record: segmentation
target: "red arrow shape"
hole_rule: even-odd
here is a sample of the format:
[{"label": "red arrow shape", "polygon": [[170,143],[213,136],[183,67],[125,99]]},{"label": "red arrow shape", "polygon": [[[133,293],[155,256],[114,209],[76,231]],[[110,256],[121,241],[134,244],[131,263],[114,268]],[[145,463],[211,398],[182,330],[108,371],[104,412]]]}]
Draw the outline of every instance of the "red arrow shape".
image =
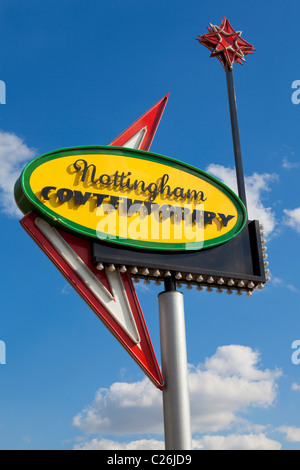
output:
[{"label": "red arrow shape", "polygon": [[[163,379],[153,348],[145,321],[130,275],[126,273],[115,272],[110,274],[109,270],[98,271],[91,263],[91,249],[90,242],[59,229],[56,229],[32,213],[25,216],[20,222],[22,226],[49,258],[105,325],[113,334],[157,387],[163,391]],[[169,93],[157,103],[110,144],[112,146],[121,146],[149,151],[151,145],[164,110],[168,100]]]},{"label": "red arrow shape", "polygon": [[133,358],[151,380],[159,389],[163,390],[163,379],[153,348],[144,317],[129,274],[119,272],[110,275],[108,271],[98,271],[92,263],[90,242],[62,230],[54,228],[34,213],[29,213],[20,222],[22,226],[30,236],[44,252],[105,325]]},{"label": "red arrow shape", "polygon": [[151,145],[164,110],[168,100],[169,94],[168,94],[163,98],[128,128],[109,145],[114,146],[121,146],[143,150],[145,151],[149,151]]}]

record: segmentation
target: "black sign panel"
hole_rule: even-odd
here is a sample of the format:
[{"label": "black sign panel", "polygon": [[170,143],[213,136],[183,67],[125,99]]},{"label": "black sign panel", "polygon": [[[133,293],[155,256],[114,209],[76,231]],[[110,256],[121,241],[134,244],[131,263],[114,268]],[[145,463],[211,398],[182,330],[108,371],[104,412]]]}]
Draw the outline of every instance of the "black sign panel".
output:
[{"label": "black sign panel", "polygon": [[185,252],[167,252],[159,253],[140,251],[133,249],[115,247],[107,243],[99,242],[93,243],[93,262],[101,269],[108,264],[112,270],[119,266],[123,271],[127,270],[137,279],[164,281],[168,278],[172,278],[177,284],[187,284],[191,288],[196,285],[200,291],[203,286],[210,288],[225,289],[230,293],[234,290],[241,291],[246,291],[249,297],[254,290],[263,288],[265,283],[269,280],[266,275],[268,266],[266,249],[262,244],[262,235],[258,221],[248,221],[245,227],[240,234],[225,244],[197,251]]}]

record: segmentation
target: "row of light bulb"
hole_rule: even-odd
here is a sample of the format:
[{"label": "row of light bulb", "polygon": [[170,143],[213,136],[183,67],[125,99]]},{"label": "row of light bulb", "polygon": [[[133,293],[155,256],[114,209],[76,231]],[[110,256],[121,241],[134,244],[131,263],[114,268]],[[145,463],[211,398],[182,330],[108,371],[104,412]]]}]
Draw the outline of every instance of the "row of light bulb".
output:
[{"label": "row of light bulb", "polygon": [[[225,289],[227,294],[231,295],[233,292],[232,287],[235,287],[236,293],[239,297],[244,292],[240,289],[246,290],[246,296],[251,297],[254,290],[263,289],[265,284],[261,283],[256,286],[252,281],[236,280],[231,279],[226,282],[221,276],[216,280],[213,276],[209,276],[206,281],[208,284],[218,284],[219,287],[215,288],[217,293],[222,293]],[[176,284],[178,288],[182,288],[182,281],[187,281],[190,283],[186,285],[186,289],[191,290],[194,286],[189,282],[194,281],[200,284],[204,282],[205,280],[202,275],[184,274],[180,272],[175,273]],[[265,245],[264,232],[263,233],[264,227],[260,224],[260,231],[262,247],[264,267],[266,276],[266,282],[269,283],[271,279],[269,276],[270,272],[268,268],[269,266],[267,248]],[[168,271],[162,272],[158,269],[151,270],[152,272],[147,268],[141,268],[141,276],[149,276],[157,278],[165,277],[167,278],[172,276],[172,272]],[[119,269],[122,274],[128,272],[134,276],[139,275],[139,269],[136,267],[127,268],[124,264]],[[111,273],[118,268],[113,264],[109,264],[107,268]],[[100,271],[105,269],[105,267],[102,263],[98,263],[97,268]],[[206,286],[206,292],[213,292],[215,289],[211,286]],[[204,287],[200,285],[196,286],[196,291],[203,291]],[[161,280],[157,279],[154,283],[157,287],[161,285]],[[149,285],[151,281],[148,279],[144,279],[144,284]],[[136,276],[132,282],[137,283],[141,282]]]},{"label": "row of light bulb", "polygon": [[264,226],[262,225],[260,225],[260,231],[262,248],[264,264],[264,268],[266,277],[266,282],[268,283],[271,281],[270,274],[269,266],[267,250],[266,244],[265,246],[266,241],[264,237],[265,236],[264,231]]},{"label": "row of light bulb", "polygon": [[[264,289],[264,284],[255,285],[252,281],[235,280],[231,279],[226,282],[222,277],[216,278],[209,276],[206,281],[207,284],[218,284],[219,288],[215,288],[217,293],[222,293],[225,289],[227,294],[233,294],[232,287],[239,288],[237,291],[237,295],[242,295],[241,289],[247,290],[246,294],[248,297],[252,296],[252,291],[254,288],[259,289]],[[158,278],[154,281],[154,285],[159,286],[161,285],[161,279],[163,276],[167,278],[172,276],[170,271],[161,272],[159,269],[151,270],[152,272],[147,268],[143,268],[140,270],[136,267],[127,267],[123,265],[118,268],[114,264],[110,264],[106,267],[110,272],[114,272],[117,268],[122,274],[128,272],[134,276],[138,275],[139,273],[143,276],[149,276]],[[205,280],[202,275],[194,275],[190,273],[185,275],[180,272],[175,272],[176,285],[179,289],[182,288],[182,282],[187,281],[189,282],[186,286],[186,289],[190,290],[196,287],[197,291],[203,291],[204,287],[200,285],[196,286],[190,282],[192,281],[202,284]],[[96,268],[101,271],[105,269],[105,266],[101,263],[99,263]],[[213,292],[214,288],[211,286],[206,286],[206,292]],[[144,284],[149,285],[151,281],[150,279],[144,279]],[[137,283],[141,282],[136,276],[132,282]]]}]

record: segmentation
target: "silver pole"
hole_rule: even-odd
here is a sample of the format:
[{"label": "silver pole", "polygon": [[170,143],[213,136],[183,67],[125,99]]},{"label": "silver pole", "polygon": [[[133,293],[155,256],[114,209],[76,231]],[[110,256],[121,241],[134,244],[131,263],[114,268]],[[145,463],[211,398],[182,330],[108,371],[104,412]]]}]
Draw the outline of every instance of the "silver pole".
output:
[{"label": "silver pole", "polygon": [[189,391],[188,380],[187,353],[183,294],[175,290],[163,292],[159,296],[159,306],[161,346],[162,371],[164,379],[165,387],[163,394],[165,441],[166,450],[192,450],[192,440]]}]

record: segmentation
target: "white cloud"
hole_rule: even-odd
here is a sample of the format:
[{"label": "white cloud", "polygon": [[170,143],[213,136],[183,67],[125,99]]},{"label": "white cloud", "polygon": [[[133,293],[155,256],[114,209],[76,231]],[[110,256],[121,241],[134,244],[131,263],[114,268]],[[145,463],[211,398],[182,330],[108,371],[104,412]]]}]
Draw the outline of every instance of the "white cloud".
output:
[{"label": "white cloud", "polygon": [[300,233],[300,207],[292,210],[284,210],[284,214],[285,213],[287,217],[285,221],[285,224],[295,230],[299,233]]},{"label": "white cloud", "polygon": [[20,175],[25,163],[32,159],[35,155],[34,150],[28,148],[22,139],[12,133],[5,132],[0,130],[0,184],[1,202],[0,211],[6,214],[19,217],[21,214],[16,205],[13,194],[15,183]]},{"label": "white cloud", "polygon": [[296,294],[299,294],[300,292],[300,291],[297,287],[292,284],[290,284],[286,283],[283,279],[276,277],[272,277],[272,282],[273,286],[282,287],[280,288],[285,288]]},{"label": "white cloud", "polygon": [[[260,354],[247,347],[236,345],[219,347],[217,352],[197,367],[190,367],[189,375],[193,433],[207,433],[225,431],[240,423],[240,414],[250,407],[268,407],[274,403],[277,393],[277,380],[281,374],[278,370],[263,370],[259,368]],[[163,435],[162,394],[145,377],[143,381],[131,384],[125,383],[115,383],[108,389],[101,389],[97,392],[94,402],[75,417],[72,423],[88,435],[97,434],[103,436],[108,434],[123,435],[151,434],[158,435]],[[96,441],[93,445],[103,445],[104,440]],[[85,443],[80,447],[92,444]]]},{"label": "white cloud", "polygon": [[258,353],[249,348],[237,345],[219,347],[216,354],[206,360],[204,365],[191,370],[190,379],[191,402],[193,421],[193,431],[201,433],[210,431],[217,432],[228,428],[235,423],[239,412],[251,406],[267,407],[273,403],[276,397],[276,380],[280,375],[280,371],[259,370],[259,364],[260,358]]},{"label": "white cloud", "polygon": [[281,286],[283,285],[283,281],[282,279],[277,277],[273,277],[272,280],[272,284],[275,286]]},{"label": "white cloud", "polygon": [[161,394],[146,377],[143,381],[131,384],[127,383],[115,383],[108,389],[100,389],[97,393],[93,403],[74,418],[73,424],[88,434],[132,434],[141,433],[162,434],[163,430],[162,425],[162,398]]},{"label": "white cloud", "polygon": [[296,383],[293,383],[291,389],[293,391],[300,391],[300,385]]},{"label": "white cloud", "polygon": [[283,168],[288,170],[296,168],[300,165],[299,164],[298,162],[293,162],[289,161],[287,157],[284,157],[282,164],[282,166]]},{"label": "white cloud", "polygon": [[[278,442],[269,438],[264,433],[255,434],[254,433],[242,435],[236,434],[232,434],[225,436],[214,436],[206,435],[199,439],[193,439],[193,450],[281,450],[281,443]],[[127,451],[132,450],[164,450],[165,446],[164,442],[153,439],[145,439],[133,441],[127,443],[103,439],[94,439],[74,446],[74,450],[111,450],[123,450]]]},{"label": "white cloud", "polygon": [[194,450],[263,450],[281,450],[281,444],[274,440],[269,439],[265,434],[261,433],[259,434],[254,434],[240,435],[234,434],[226,436],[204,436],[200,441],[194,441]]},{"label": "white cloud", "polygon": [[[264,225],[266,235],[271,234],[274,230],[276,223],[276,219],[274,211],[269,207],[265,207],[263,199],[263,194],[270,191],[270,184],[278,179],[277,174],[267,174],[269,173],[261,174],[255,173],[251,176],[246,176],[245,181],[249,218],[253,220],[259,220],[260,223]],[[205,170],[223,182],[233,190],[237,195],[238,191],[237,188],[236,173],[234,169],[222,166],[222,165],[211,164]]]},{"label": "white cloud", "polygon": [[151,284],[149,284],[149,285],[142,282],[138,282],[140,283],[135,283],[135,287],[136,291],[141,293],[148,292],[151,290]]},{"label": "white cloud", "polygon": [[290,442],[300,442],[300,428],[295,427],[291,426],[281,426],[279,429],[279,431],[285,434],[285,439]]},{"label": "white cloud", "polygon": [[158,441],[154,439],[146,439],[134,441],[127,443],[118,442],[110,440],[104,439],[99,440],[95,439],[90,440],[92,441],[87,442],[74,446],[74,450],[126,450],[164,450],[165,446],[163,441]]},{"label": "white cloud", "polygon": [[298,293],[300,292],[298,288],[292,284],[288,284],[287,283],[286,288],[292,292],[297,294]]}]

